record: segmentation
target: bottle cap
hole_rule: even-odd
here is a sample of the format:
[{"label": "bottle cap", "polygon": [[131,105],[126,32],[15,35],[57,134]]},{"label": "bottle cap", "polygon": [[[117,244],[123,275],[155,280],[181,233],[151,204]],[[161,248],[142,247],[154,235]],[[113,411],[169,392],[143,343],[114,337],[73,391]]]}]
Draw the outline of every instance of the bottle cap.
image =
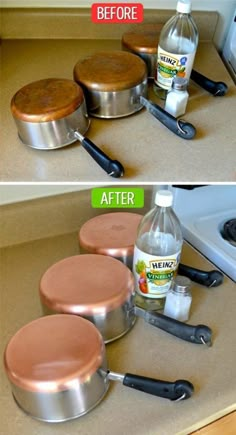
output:
[{"label": "bottle cap", "polygon": [[177,4],[177,9],[176,7],[177,12],[182,13],[190,13],[191,11],[191,1],[189,0],[179,0]]},{"label": "bottle cap", "polygon": [[191,286],[191,280],[187,277],[181,275],[177,275],[175,279],[173,280],[172,289],[177,292],[180,293],[184,293],[189,291]]},{"label": "bottle cap", "polygon": [[171,191],[167,190],[158,190],[155,197],[155,204],[159,206],[166,207],[168,207],[172,205],[173,201],[173,195]]},{"label": "bottle cap", "polygon": [[188,85],[188,80],[187,78],[179,77],[176,76],[172,81],[172,88],[178,90],[186,90]]}]

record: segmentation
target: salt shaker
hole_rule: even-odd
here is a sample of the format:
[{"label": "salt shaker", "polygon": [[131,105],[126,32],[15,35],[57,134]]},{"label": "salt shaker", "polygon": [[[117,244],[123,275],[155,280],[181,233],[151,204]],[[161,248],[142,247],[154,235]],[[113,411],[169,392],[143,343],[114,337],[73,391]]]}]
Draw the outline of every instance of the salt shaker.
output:
[{"label": "salt shaker", "polygon": [[191,284],[191,280],[184,276],[178,275],[173,281],[172,285],[167,294],[164,309],[164,313],[165,315],[180,321],[187,321],[189,317],[189,313],[192,300],[191,291],[190,293]]},{"label": "salt shaker", "polygon": [[175,77],[172,82],[172,86],[170,90],[167,94],[165,105],[165,110],[177,119],[180,116],[185,114],[187,104],[189,95],[187,89],[188,84],[188,80],[185,78],[179,77]]}]

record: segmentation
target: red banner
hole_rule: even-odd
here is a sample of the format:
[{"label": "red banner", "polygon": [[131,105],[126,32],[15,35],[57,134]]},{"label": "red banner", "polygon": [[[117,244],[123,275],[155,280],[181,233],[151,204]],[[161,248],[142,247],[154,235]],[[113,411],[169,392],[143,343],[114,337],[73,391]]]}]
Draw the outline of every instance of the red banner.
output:
[{"label": "red banner", "polygon": [[97,23],[141,23],[143,20],[143,5],[140,3],[95,3],[92,5],[91,14],[92,22]]}]

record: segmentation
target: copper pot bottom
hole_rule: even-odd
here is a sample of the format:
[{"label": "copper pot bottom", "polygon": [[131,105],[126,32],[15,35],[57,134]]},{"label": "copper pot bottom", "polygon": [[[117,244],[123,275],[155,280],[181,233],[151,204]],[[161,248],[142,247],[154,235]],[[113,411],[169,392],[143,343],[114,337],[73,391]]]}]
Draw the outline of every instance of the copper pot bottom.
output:
[{"label": "copper pot bottom", "polygon": [[105,343],[118,339],[127,332],[133,325],[135,321],[134,304],[134,281],[132,273],[126,266],[116,259],[105,255],[85,254],[66,258],[52,265],[43,275],[40,281],[40,286],[39,291],[44,313],[49,314],[55,313],[74,314],[81,316],[92,322],[100,332]]}]

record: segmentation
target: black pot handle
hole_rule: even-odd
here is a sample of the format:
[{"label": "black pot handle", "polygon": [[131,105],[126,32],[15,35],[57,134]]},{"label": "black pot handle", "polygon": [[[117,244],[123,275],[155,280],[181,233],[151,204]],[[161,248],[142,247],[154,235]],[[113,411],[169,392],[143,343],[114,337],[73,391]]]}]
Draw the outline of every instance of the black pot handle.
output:
[{"label": "black pot handle", "polygon": [[208,91],[210,93],[215,96],[224,96],[227,92],[228,88],[226,84],[223,82],[216,82],[210,79],[205,76],[194,70],[192,70],[190,78],[200,86],[204,89]]},{"label": "black pot handle", "polygon": [[188,140],[192,139],[195,135],[196,131],[195,127],[191,124],[183,120],[176,118],[170,114],[158,105],[147,99],[142,96],[139,97],[140,102],[148,111],[151,114],[165,126],[175,134],[180,137],[184,139]]},{"label": "black pot handle", "polygon": [[74,134],[76,138],[80,141],[83,147],[90,155],[99,165],[102,169],[104,169],[107,174],[113,177],[118,178],[124,175],[124,169],[122,165],[119,161],[110,159],[108,155],[107,155],[100,149],[89,139],[85,137],[84,137],[77,131],[75,131]]},{"label": "black pot handle", "polygon": [[159,380],[127,373],[124,377],[123,381],[123,385],[141,391],[145,392],[149,394],[168,399],[175,401],[185,400],[191,397],[194,390],[193,385],[189,381],[183,380],[178,380],[175,382],[171,382]]},{"label": "black pot handle", "polygon": [[204,325],[200,325],[194,326],[174,319],[167,316],[163,314],[152,311],[147,311],[135,305],[135,314],[143,318],[146,322],[175,336],[183,340],[196,344],[204,344],[210,347],[212,343],[211,341],[212,337],[212,331],[208,326]]},{"label": "black pot handle", "polygon": [[205,271],[188,266],[181,263],[180,262],[178,269],[178,274],[183,275],[187,277],[193,281],[207,287],[216,287],[222,284],[224,277],[223,273],[217,270],[207,271]]}]

